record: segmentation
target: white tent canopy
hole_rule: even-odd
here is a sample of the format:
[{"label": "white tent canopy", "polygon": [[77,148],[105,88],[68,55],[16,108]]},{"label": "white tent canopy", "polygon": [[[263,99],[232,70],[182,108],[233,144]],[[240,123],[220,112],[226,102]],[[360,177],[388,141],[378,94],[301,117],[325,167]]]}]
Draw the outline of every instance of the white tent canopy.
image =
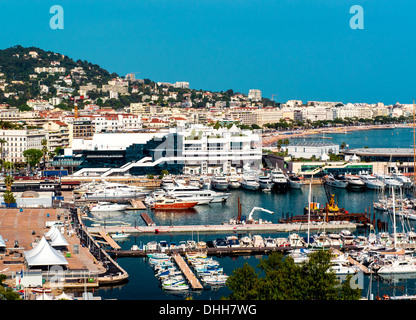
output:
[{"label": "white tent canopy", "polygon": [[36,298],[36,300],[53,300],[53,297],[49,295],[45,294],[47,293],[43,293],[39,295]]},{"label": "white tent canopy", "polygon": [[6,247],[6,245],[1,235],[0,236],[0,248],[5,247]]},{"label": "white tent canopy", "polygon": [[54,247],[59,246],[67,246],[69,245],[67,241],[64,236],[63,236],[59,230],[59,229],[54,226],[45,234],[46,237],[50,237],[51,241],[51,245]]},{"label": "white tent canopy", "polygon": [[55,297],[56,300],[73,300],[73,298],[65,293],[66,292],[62,292],[62,294]]},{"label": "white tent canopy", "polygon": [[34,266],[40,266],[61,265],[67,265],[68,263],[63,254],[59,251],[55,249],[46,241],[45,237],[43,237],[36,247],[31,250],[23,252],[24,256],[29,267]]}]

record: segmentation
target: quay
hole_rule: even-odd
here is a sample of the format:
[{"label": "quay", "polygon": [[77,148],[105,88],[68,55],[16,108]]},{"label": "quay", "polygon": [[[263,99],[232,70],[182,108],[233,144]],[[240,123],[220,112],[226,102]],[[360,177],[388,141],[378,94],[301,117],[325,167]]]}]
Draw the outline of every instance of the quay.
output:
[{"label": "quay", "polygon": [[172,255],[176,263],[181,271],[187,279],[193,290],[197,290],[198,289],[202,291],[203,287],[197,278],[194,274],[190,269],[189,266],[178,252],[174,252]]},{"label": "quay", "polygon": [[[115,233],[146,234],[153,233],[153,234],[164,233],[190,233],[194,232],[207,233],[230,232],[234,233],[243,232],[265,231],[274,232],[294,232],[306,231],[308,227],[308,223],[290,223],[268,224],[259,224],[255,223],[251,224],[247,223],[248,224],[233,224],[211,225],[193,225],[171,226],[160,226],[152,225],[131,227],[133,226],[105,226],[105,232],[110,233],[110,234]],[[359,224],[353,223],[314,223],[316,224],[311,223],[309,226],[309,230],[331,230],[356,229]],[[87,228],[90,233],[99,233],[99,231],[104,229],[104,226]]]}]

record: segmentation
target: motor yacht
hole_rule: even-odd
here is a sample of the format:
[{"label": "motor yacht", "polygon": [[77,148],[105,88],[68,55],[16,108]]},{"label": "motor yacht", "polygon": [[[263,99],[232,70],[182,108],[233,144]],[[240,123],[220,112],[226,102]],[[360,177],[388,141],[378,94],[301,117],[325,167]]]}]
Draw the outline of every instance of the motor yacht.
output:
[{"label": "motor yacht", "polygon": [[109,200],[116,199],[118,200],[123,199],[127,199],[138,198],[146,196],[149,192],[145,192],[141,189],[130,186],[124,184],[116,183],[107,183],[107,182],[100,186],[97,186],[94,190],[88,191],[83,194],[82,198],[90,200]]},{"label": "motor yacht", "polygon": [[184,201],[180,199],[175,198],[166,196],[167,197],[161,197],[155,200],[154,205],[150,208],[157,210],[161,209],[162,210],[174,210],[187,209],[192,208],[198,204],[198,202],[196,201]]},{"label": "motor yacht", "polygon": [[397,180],[391,176],[390,175],[376,174],[376,178],[385,183],[386,187],[386,188],[391,189],[391,188],[395,189],[399,188],[403,186],[403,183]]},{"label": "motor yacht", "polygon": [[413,257],[407,257],[403,258],[402,257],[398,258],[393,258],[385,259],[377,271],[378,274],[395,274],[412,273],[416,273],[416,259]]},{"label": "motor yacht", "polygon": [[229,188],[236,189],[238,189],[241,185],[240,181],[235,177],[230,177],[228,180],[228,184]]},{"label": "motor yacht", "polygon": [[336,178],[331,174],[325,177],[325,183],[330,186],[332,187],[339,188],[346,188],[348,184],[348,183],[343,177],[337,176],[337,178]]},{"label": "motor yacht", "polygon": [[359,174],[358,176],[364,183],[366,188],[372,190],[380,190],[385,188],[386,184],[382,181],[378,179],[373,175],[367,174]]},{"label": "motor yacht", "polygon": [[126,209],[127,205],[120,204],[116,203],[104,202],[98,202],[95,206],[94,204],[90,210],[90,212],[94,213],[95,212],[108,212],[123,211]]},{"label": "motor yacht", "polygon": [[268,176],[260,175],[262,176],[257,176],[256,180],[259,184],[261,190],[265,191],[269,191],[271,190],[273,185],[271,180]]},{"label": "motor yacht", "polygon": [[247,190],[258,190],[260,187],[260,185],[253,176],[243,176],[242,178],[241,187]]},{"label": "motor yacht", "polygon": [[271,171],[270,176],[273,184],[272,188],[274,192],[278,193],[287,191],[289,187],[288,180],[286,176],[280,168],[278,168]]},{"label": "motor yacht", "polygon": [[349,230],[345,229],[340,231],[340,236],[343,243],[343,245],[354,245],[354,241],[355,237]]},{"label": "motor yacht", "polygon": [[213,188],[217,190],[224,191],[228,189],[228,185],[229,185],[227,178],[224,176],[214,176],[211,181],[211,185]]},{"label": "motor yacht", "polygon": [[176,196],[182,194],[189,194],[206,199],[208,197],[212,197],[211,203],[225,202],[228,198],[230,195],[230,193],[220,192],[208,189],[202,189],[195,186],[177,185],[179,186],[169,186],[163,189],[165,191],[174,196]]},{"label": "motor yacht", "polygon": [[298,176],[294,175],[289,175],[287,179],[288,179],[289,187],[293,189],[301,189],[301,188],[303,184],[301,180]]},{"label": "motor yacht", "polygon": [[292,247],[300,247],[305,245],[304,239],[298,234],[296,233],[291,233],[288,237],[289,246]]},{"label": "motor yacht", "polygon": [[347,187],[350,189],[355,190],[362,190],[365,188],[365,184],[358,176],[352,175],[347,175],[349,174],[345,175],[345,181],[349,182],[348,183]]},{"label": "motor yacht", "polygon": [[412,180],[410,178],[406,176],[402,173],[397,170],[396,170],[392,172],[392,177],[398,181],[402,183],[404,188],[411,188],[413,184]]}]

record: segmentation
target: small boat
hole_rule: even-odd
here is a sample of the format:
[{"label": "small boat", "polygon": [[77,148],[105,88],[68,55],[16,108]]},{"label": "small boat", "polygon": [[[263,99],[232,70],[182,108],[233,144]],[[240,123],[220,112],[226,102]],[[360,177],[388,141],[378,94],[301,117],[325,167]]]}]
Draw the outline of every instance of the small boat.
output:
[{"label": "small boat", "polygon": [[112,238],[115,239],[124,239],[129,237],[130,235],[129,233],[125,233],[124,231],[120,233],[119,232],[115,232],[117,233],[111,235]]},{"label": "small boat", "polygon": [[51,288],[31,288],[31,291],[34,293],[51,293],[52,289],[51,291]]},{"label": "small boat", "polygon": [[190,287],[183,281],[178,281],[178,282],[170,284],[163,284],[162,287],[164,290],[179,291],[188,290]]}]

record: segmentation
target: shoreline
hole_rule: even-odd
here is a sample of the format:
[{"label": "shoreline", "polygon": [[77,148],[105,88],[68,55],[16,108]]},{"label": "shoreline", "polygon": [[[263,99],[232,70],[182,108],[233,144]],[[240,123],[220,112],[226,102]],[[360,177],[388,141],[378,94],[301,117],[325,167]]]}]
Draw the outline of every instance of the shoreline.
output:
[{"label": "shoreline", "polygon": [[302,137],[317,134],[325,134],[323,133],[332,134],[340,134],[348,132],[362,131],[371,130],[385,130],[397,128],[409,128],[413,127],[413,124],[404,124],[392,125],[380,125],[358,126],[346,126],[330,128],[326,128],[306,129],[299,133],[287,134],[294,131],[285,131],[276,135],[270,136],[263,134],[262,142],[264,147],[271,147],[277,141],[283,139],[288,139]]}]

